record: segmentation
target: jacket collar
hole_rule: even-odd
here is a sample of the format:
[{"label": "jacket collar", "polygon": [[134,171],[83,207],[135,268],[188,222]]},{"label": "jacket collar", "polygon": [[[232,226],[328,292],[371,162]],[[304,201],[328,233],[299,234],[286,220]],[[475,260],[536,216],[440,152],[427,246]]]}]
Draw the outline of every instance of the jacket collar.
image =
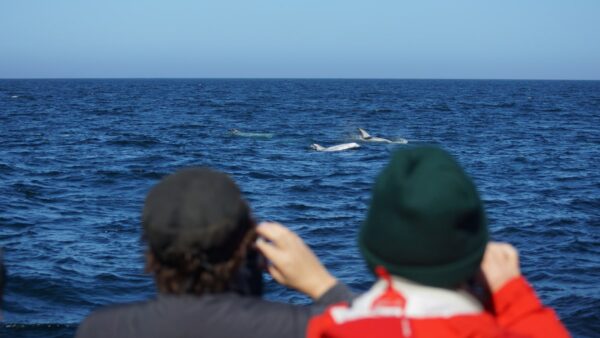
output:
[{"label": "jacket collar", "polygon": [[[392,278],[394,289],[400,293],[406,300],[406,306],[404,310],[405,316],[411,318],[442,317],[448,317],[460,315],[471,315],[483,313],[483,306],[476,298],[466,291],[461,289],[454,290],[427,286],[410,281],[401,277],[393,276]],[[358,297],[353,303],[352,307],[365,309],[370,308],[375,299],[385,292],[388,283],[384,279],[379,279],[368,292]]]}]

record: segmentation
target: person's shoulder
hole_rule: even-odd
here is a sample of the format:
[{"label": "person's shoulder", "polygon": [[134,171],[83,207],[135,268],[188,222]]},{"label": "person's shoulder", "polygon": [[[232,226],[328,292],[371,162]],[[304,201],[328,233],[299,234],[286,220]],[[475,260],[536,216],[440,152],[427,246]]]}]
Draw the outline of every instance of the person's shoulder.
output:
[{"label": "person's shoulder", "polygon": [[260,297],[250,296],[245,296],[234,294],[224,294],[218,295],[203,297],[202,307],[209,312],[218,312],[226,309],[229,316],[235,317],[237,316],[241,317],[250,316],[255,318],[260,316],[258,314],[275,316],[280,315],[285,316],[297,311],[301,311],[305,307],[267,300]]},{"label": "person's shoulder", "polygon": [[[222,337],[241,337],[248,336],[250,331],[254,337],[304,337],[310,316],[310,306],[302,306],[275,302],[256,297],[230,295],[207,301],[208,317],[213,330],[223,333]],[[223,313],[228,314],[223,317]],[[237,324],[232,326],[232,322]]]},{"label": "person's shoulder", "polygon": [[76,337],[79,338],[105,337],[108,330],[112,330],[118,327],[120,323],[130,321],[131,317],[137,316],[143,309],[149,305],[150,301],[145,301],[143,302],[137,302],[121,304],[111,305],[103,307],[94,311],[81,322],[77,330]]},{"label": "person's shoulder", "polygon": [[273,302],[257,297],[226,293],[199,297],[184,295],[179,296],[163,295],[152,301],[111,306],[95,311],[82,322],[77,333],[76,338],[113,337],[191,337],[202,331],[213,337],[242,337],[253,331],[253,336],[266,337],[303,337],[310,314],[307,307]]},{"label": "person's shoulder", "polygon": [[122,316],[128,313],[136,313],[142,311],[146,308],[150,307],[155,301],[153,299],[148,301],[143,301],[110,305],[98,309],[91,313],[88,317],[91,320],[99,320],[116,316]]}]

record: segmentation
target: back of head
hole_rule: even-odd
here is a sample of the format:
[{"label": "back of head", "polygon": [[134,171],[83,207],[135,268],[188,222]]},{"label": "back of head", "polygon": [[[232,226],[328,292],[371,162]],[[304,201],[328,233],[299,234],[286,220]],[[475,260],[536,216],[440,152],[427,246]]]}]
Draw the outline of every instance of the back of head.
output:
[{"label": "back of head", "polygon": [[206,168],[192,168],[179,171],[165,178],[150,191],[146,199],[142,217],[144,237],[147,241],[154,260],[149,268],[155,275],[161,291],[172,293],[193,293],[218,292],[228,290],[237,269],[245,258],[248,248],[253,241],[253,224],[248,207],[235,183],[226,174]]},{"label": "back of head", "polygon": [[364,257],[371,269],[381,265],[392,274],[406,278],[422,284],[438,287],[454,288],[471,278],[478,270],[488,239],[487,223],[482,203],[473,183],[460,166],[448,153],[436,147],[418,147],[399,150],[392,157],[388,165],[379,175],[374,186],[372,199],[367,218],[360,231],[359,246]]}]

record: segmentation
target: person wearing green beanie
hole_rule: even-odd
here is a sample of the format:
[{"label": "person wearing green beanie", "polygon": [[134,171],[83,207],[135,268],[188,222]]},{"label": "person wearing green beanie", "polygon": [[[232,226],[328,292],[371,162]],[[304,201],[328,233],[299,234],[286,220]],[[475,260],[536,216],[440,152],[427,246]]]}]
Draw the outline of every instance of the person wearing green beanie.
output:
[{"label": "person wearing green beanie", "polygon": [[488,226],[482,201],[473,182],[454,158],[442,149],[430,146],[403,148],[393,154],[389,163],[378,176],[373,188],[371,204],[366,219],[359,230],[358,245],[367,265],[379,278],[369,291],[361,295],[349,304],[334,305],[323,314],[312,319],[307,330],[309,338],[326,337],[332,338],[379,337],[569,337],[568,333],[552,309],[543,306],[532,289],[520,273],[518,254],[514,247],[506,243],[489,242]]},{"label": "person wearing green beanie", "polygon": [[367,218],[359,232],[359,248],[368,265],[371,269],[379,265],[384,267],[391,273],[427,285],[439,287],[455,287],[469,279],[478,270],[488,239],[488,232],[484,209],[475,186],[457,162],[441,149],[433,147],[423,147],[400,151],[393,156],[389,164],[378,177],[374,187],[372,200]]}]

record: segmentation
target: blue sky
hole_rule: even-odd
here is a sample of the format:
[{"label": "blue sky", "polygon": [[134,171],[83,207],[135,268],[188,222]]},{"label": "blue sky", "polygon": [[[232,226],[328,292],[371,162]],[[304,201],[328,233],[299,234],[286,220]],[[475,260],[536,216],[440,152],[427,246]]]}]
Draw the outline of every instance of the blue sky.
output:
[{"label": "blue sky", "polygon": [[351,0],[210,0],[1,0],[0,5],[0,78],[139,77],[244,77],[359,78],[489,78],[512,79],[600,79],[600,0],[506,0],[502,1],[472,0],[355,1]]}]

